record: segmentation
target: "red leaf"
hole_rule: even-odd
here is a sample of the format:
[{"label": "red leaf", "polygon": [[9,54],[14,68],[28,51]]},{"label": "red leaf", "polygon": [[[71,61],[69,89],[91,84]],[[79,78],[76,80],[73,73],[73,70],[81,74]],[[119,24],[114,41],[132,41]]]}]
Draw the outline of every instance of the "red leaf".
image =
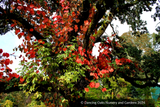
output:
[{"label": "red leaf", "polygon": [[4,68],[1,68],[0,70],[4,70]]},{"label": "red leaf", "polygon": [[6,79],[7,81],[11,80],[11,77],[10,77]]},{"label": "red leaf", "polygon": [[23,36],[24,34],[24,32],[21,32],[20,35]]},{"label": "red leaf", "polygon": [[98,88],[100,85],[100,83],[95,83],[95,88]]},{"label": "red leaf", "polygon": [[78,30],[78,26],[76,25],[74,27],[76,33]]},{"label": "red leaf", "polygon": [[84,64],[81,59],[77,58],[76,57],[76,62],[79,63]]},{"label": "red leaf", "polygon": [[20,29],[16,29],[15,32],[16,36],[20,31]]},{"label": "red leaf", "polygon": [[111,68],[110,67],[109,72],[113,72],[114,70],[115,69]]},{"label": "red leaf", "polygon": [[11,27],[14,27],[15,25],[16,24],[11,24]]},{"label": "red leaf", "polygon": [[85,20],[84,23],[85,26],[89,25],[89,21],[87,20]]},{"label": "red leaf", "polygon": [[28,50],[28,48],[25,48],[24,51],[25,54]]},{"label": "red leaf", "polygon": [[94,76],[97,80],[98,78],[97,73],[94,73]]},{"label": "red leaf", "polygon": [[69,27],[68,30],[70,32],[74,29],[71,27]]},{"label": "red leaf", "polygon": [[23,83],[24,80],[21,76],[19,83]]},{"label": "red leaf", "polygon": [[0,78],[2,78],[3,74],[3,72],[0,72]]},{"label": "red leaf", "polygon": [[32,4],[31,3],[30,8],[34,8],[34,5]]},{"label": "red leaf", "polygon": [[40,39],[39,41],[38,39],[38,43],[46,44],[45,43],[45,42]]},{"label": "red leaf", "polygon": [[92,88],[96,87],[95,86],[95,83],[94,82],[90,82],[89,86]]},{"label": "red leaf", "polygon": [[10,60],[10,64],[14,63],[13,62],[13,60]]},{"label": "red leaf", "polygon": [[88,88],[84,88],[86,92],[89,92],[89,89]]},{"label": "red leaf", "polygon": [[122,62],[121,64],[119,59],[115,59],[117,65],[122,65]]},{"label": "red leaf", "polygon": [[5,57],[6,55],[6,53],[4,53],[1,55]]},{"label": "red leaf", "polygon": [[4,63],[6,64],[4,65],[9,65],[10,61],[9,59],[6,59]]},{"label": "red leaf", "polygon": [[39,70],[37,70],[36,73],[39,73]]},{"label": "red leaf", "polygon": [[32,9],[30,9],[30,14],[33,15],[34,15],[34,10]]},{"label": "red leaf", "polygon": [[18,6],[17,9],[21,10],[23,7],[22,6]]},{"label": "red leaf", "polygon": [[43,21],[43,23],[45,23],[49,21],[48,17],[47,19],[46,17]]},{"label": "red leaf", "polygon": [[132,61],[128,59],[126,59],[127,64],[128,63],[131,63]]},{"label": "red leaf", "polygon": [[25,33],[21,33],[19,34],[18,35],[19,40],[24,34]]},{"label": "red leaf", "polygon": [[9,57],[9,53],[6,53],[6,57]]},{"label": "red leaf", "polygon": [[83,50],[82,52],[82,47],[80,46],[79,45],[78,50],[81,56],[85,55],[84,54]]},{"label": "red leaf", "polygon": [[94,76],[94,72],[93,74],[91,71],[90,76]]},{"label": "red leaf", "polygon": [[107,70],[102,69],[100,72],[103,74],[108,73],[110,72]]},{"label": "red leaf", "polygon": [[18,78],[19,76],[19,75],[15,73],[11,74],[14,76],[12,77]]},{"label": "red leaf", "polygon": [[77,24],[80,20],[78,19],[77,19],[75,20]]},{"label": "red leaf", "polygon": [[31,27],[30,32],[33,32],[33,28],[32,29]]},{"label": "red leaf", "polygon": [[47,14],[43,11],[42,10],[42,15],[45,16]]},{"label": "red leaf", "polygon": [[1,50],[0,48],[0,55],[3,51],[2,48]]},{"label": "red leaf", "polygon": [[41,13],[41,11],[38,10],[37,13],[39,16]]},{"label": "red leaf", "polygon": [[21,58],[23,56],[21,55],[18,57]]},{"label": "red leaf", "polygon": [[26,36],[26,38],[29,42],[31,38],[30,37],[30,36]]},{"label": "red leaf", "polygon": [[31,58],[34,58],[35,56],[35,52],[32,52],[30,55]]},{"label": "red leaf", "polygon": [[63,48],[63,51],[66,51],[67,49],[68,48]]},{"label": "red leaf", "polygon": [[72,12],[72,16],[75,17],[76,16],[75,12]]},{"label": "red leaf", "polygon": [[105,92],[106,90],[106,88],[104,88],[103,87],[102,92]]}]

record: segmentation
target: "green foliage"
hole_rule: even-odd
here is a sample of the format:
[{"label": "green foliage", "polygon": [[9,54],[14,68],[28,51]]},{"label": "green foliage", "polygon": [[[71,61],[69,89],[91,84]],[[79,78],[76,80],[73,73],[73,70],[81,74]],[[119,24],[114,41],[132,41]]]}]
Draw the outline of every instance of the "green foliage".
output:
[{"label": "green foliage", "polygon": [[4,104],[2,105],[5,107],[13,107],[13,102],[9,100],[6,100]]},{"label": "green foliage", "polygon": [[0,105],[2,105],[4,107],[13,107],[16,103],[16,99],[10,94],[8,95],[2,100],[1,101],[2,103]]},{"label": "green foliage", "polygon": [[17,78],[13,77],[8,83],[9,84],[5,84],[6,88],[6,90],[11,88],[12,87],[13,87],[19,84],[19,78]]},{"label": "green foliage", "polygon": [[153,34],[155,42],[154,45],[156,43],[160,44],[160,33],[156,34]]},{"label": "green foliage", "polygon": [[32,102],[26,106],[29,107],[46,107],[44,103],[42,101],[40,105],[37,104],[37,101],[32,100]]},{"label": "green foliage", "polygon": [[17,99],[13,98],[13,96],[9,94],[9,95],[4,98],[4,102],[7,100],[9,100],[13,102],[17,101],[15,100]]},{"label": "green foliage", "polygon": [[159,100],[155,102],[155,107],[160,107],[160,100]]},{"label": "green foliage", "polygon": [[128,90],[131,88],[131,84],[123,79],[124,78],[119,77],[117,78],[116,76],[116,79],[113,75],[113,77],[107,77],[103,79],[102,80],[103,86],[107,88],[106,94],[107,93],[105,96],[105,97],[110,98],[116,98],[117,96],[117,95],[121,97],[122,98],[126,98],[128,95],[130,91]]},{"label": "green foliage", "polygon": [[[141,59],[142,50],[138,50],[137,47],[130,45],[126,46],[122,45],[124,46],[126,51],[125,51],[127,55],[127,58],[132,60],[136,60],[140,61]],[[135,55],[135,53],[136,53],[136,54]]]},{"label": "green foliage", "polygon": [[[143,56],[143,60],[142,67],[144,70],[145,71],[150,73],[146,76],[151,77],[149,76],[158,77],[160,74],[160,66],[159,68],[160,56],[159,58],[160,54],[160,53],[153,53],[155,54],[151,54],[151,56]],[[148,72],[151,71],[152,70],[152,72]]]},{"label": "green foliage", "polygon": [[[27,96],[37,89],[36,85],[34,84],[45,84],[49,82],[52,83],[57,83],[53,86],[56,87],[60,88],[63,90],[65,86],[66,87],[70,89],[71,89],[71,91],[75,90],[74,85],[75,81],[76,83],[78,79],[82,77],[85,77],[85,71],[90,68],[86,65],[85,66],[80,63],[75,62],[76,60],[76,56],[78,55],[73,55],[72,53],[75,49],[75,45],[63,46],[62,47],[67,50],[62,50],[57,54],[53,55],[55,56],[50,56],[51,51],[55,49],[48,48],[53,44],[49,43],[45,43],[42,47],[38,42],[35,42],[36,49],[38,49],[38,53],[37,51],[38,57],[36,58],[41,60],[41,65],[42,66],[38,67],[37,63],[32,61],[28,62],[21,62],[21,66],[22,64],[24,65],[22,69],[17,72],[21,72],[23,78],[27,81],[23,84],[18,85],[23,87],[22,88],[26,94]],[[39,98],[43,96],[39,93],[35,95],[38,99]],[[76,94],[81,95],[80,91],[76,91],[76,92],[72,94]],[[34,71],[38,70],[42,72],[41,73],[37,73]],[[79,55],[79,57],[82,61],[84,59]],[[48,87],[48,90],[51,90],[51,87]],[[43,78],[43,81],[38,81],[42,79],[40,78]],[[28,92],[24,90],[29,90]],[[61,83],[61,87],[60,85]]]}]

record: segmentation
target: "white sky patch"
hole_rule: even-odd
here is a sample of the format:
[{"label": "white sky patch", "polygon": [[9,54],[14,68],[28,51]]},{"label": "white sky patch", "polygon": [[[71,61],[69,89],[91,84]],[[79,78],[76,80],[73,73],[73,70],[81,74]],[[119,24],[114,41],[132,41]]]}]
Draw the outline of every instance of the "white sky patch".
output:
[{"label": "white sky patch", "polygon": [[19,39],[18,36],[16,36],[13,30],[9,32],[4,35],[3,34],[0,38],[0,49],[3,49],[3,52],[6,52],[10,54],[15,53],[14,55],[16,56],[16,60],[14,56],[10,55],[9,59],[12,60],[13,60],[13,64],[8,65],[8,68],[9,66],[12,70],[12,72],[15,72],[15,68],[20,67],[18,64],[19,64],[20,59],[18,58],[20,54],[23,54],[19,51],[13,51],[14,48],[19,46],[22,42],[22,39],[24,38]]}]

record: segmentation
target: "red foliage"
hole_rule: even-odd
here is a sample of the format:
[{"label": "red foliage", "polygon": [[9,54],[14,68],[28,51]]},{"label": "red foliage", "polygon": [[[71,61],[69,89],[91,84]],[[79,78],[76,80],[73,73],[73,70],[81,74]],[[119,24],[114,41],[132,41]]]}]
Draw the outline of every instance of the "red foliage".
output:
[{"label": "red foliage", "polygon": [[0,48],[0,55],[3,51],[2,48],[1,50]]},{"label": "red foliage", "polygon": [[9,77],[5,79],[7,80],[6,81],[8,82],[13,78]]},{"label": "red foliage", "polygon": [[127,63],[131,63],[132,61],[128,59],[124,58],[120,58],[122,59],[115,59],[115,61],[117,65],[121,65]]},{"label": "red foliage", "polygon": [[39,73],[39,70],[37,70],[36,73]]},{"label": "red foliage", "polygon": [[8,57],[9,57],[9,53],[3,53],[4,58],[5,56]]},{"label": "red foliage", "polygon": [[33,28],[32,29],[31,27],[30,32],[33,32]]},{"label": "red foliage", "polygon": [[6,64],[4,65],[9,65],[10,61],[9,59],[6,59],[4,63]]},{"label": "red foliage", "polygon": [[4,70],[4,68],[1,68],[0,70]]},{"label": "red foliage", "polygon": [[20,76],[18,74],[14,73],[10,74],[12,73],[9,73],[9,77],[12,78],[13,77],[18,78]]},{"label": "red foliage", "polygon": [[105,92],[106,90],[106,88],[102,88],[102,92]]},{"label": "red foliage", "polygon": [[24,82],[24,80],[21,76],[20,79],[19,84],[20,82],[20,84]]},{"label": "red foliage", "polygon": [[90,82],[89,86],[92,88],[96,87],[95,86],[95,83],[94,82]]},{"label": "red foliage", "polygon": [[100,71],[102,74],[109,73],[109,71],[104,69]]},{"label": "red foliage", "polygon": [[16,29],[15,32],[16,36],[20,31],[20,29]]},{"label": "red foliage", "polygon": [[77,57],[76,60],[77,64],[78,63],[84,64],[81,59]]},{"label": "red foliage", "polygon": [[86,92],[89,92],[89,88],[84,88]]},{"label": "red foliage", "polygon": [[2,78],[3,74],[3,72],[0,72],[0,80]]},{"label": "red foliage", "polygon": [[43,44],[45,44],[45,42],[40,39],[39,41],[38,39],[38,43]]},{"label": "red foliage", "polygon": [[100,83],[95,83],[95,88],[98,88],[100,85]]}]

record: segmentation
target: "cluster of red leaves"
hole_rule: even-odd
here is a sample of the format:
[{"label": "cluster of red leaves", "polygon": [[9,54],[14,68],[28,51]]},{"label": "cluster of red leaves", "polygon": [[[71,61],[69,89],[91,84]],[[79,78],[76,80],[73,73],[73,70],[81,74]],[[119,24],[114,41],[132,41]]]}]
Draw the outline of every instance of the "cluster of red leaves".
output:
[{"label": "cluster of red leaves", "polygon": [[[100,83],[90,82],[89,86],[92,88],[98,88],[100,85]],[[106,90],[106,88],[102,88],[102,92],[105,92]],[[85,88],[85,91],[88,92],[89,92],[89,88]]]},{"label": "cluster of red leaves", "polygon": [[10,61],[10,59],[6,59],[4,63],[6,64],[4,65],[9,65]]},{"label": "cluster of red leaves", "polygon": [[37,53],[33,50],[31,50],[25,54],[28,55],[29,54],[30,55],[29,58],[34,58],[35,57],[35,53]]},{"label": "cluster of red leaves", "polygon": [[116,64],[118,65],[122,65],[127,63],[131,63],[132,61],[128,59],[124,58],[120,58],[122,59],[115,59]]},{"label": "cluster of red leaves", "polygon": [[9,57],[9,53],[3,53],[4,58],[5,57]]},{"label": "cluster of red leaves", "polygon": [[[111,51],[108,49],[112,48],[107,44],[108,43],[111,43],[111,40],[108,38],[106,42],[108,42],[103,44],[100,44],[99,51],[100,53],[97,59],[98,60],[93,61],[97,63],[97,65],[95,66],[93,65],[89,68],[91,69],[90,76],[92,76],[96,79],[98,79],[100,76],[101,78],[106,75],[109,77],[109,74],[113,72],[114,72],[114,67],[113,67],[110,65],[108,64],[112,62],[110,57],[109,54],[111,54]],[[122,59],[116,59],[115,61],[117,65],[123,65],[128,63],[132,63],[132,61],[128,59],[124,58],[120,58]],[[97,88],[100,86],[96,83],[92,82],[88,85],[92,88]],[[102,88],[102,90],[101,88],[102,92],[106,91],[106,88]],[[87,92],[90,90],[87,88],[85,88],[85,91]],[[81,61],[79,60],[78,60],[79,62]],[[95,71],[97,72],[94,72]]]},{"label": "cluster of red leaves", "polygon": [[[97,59],[93,56],[91,56],[91,53],[93,52],[88,52],[89,58],[90,56],[90,61],[88,60],[83,57],[83,59],[79,58],[79,56],[76,56],[76,61],[77,63],[81,63],[82,65],[84,64],[89,66],[91,68],[88,71],[90,72],[90,76],[92,76],[96,79],[98,79],[100,77],[102,78],[104,74],[109,74],[113,72],[115,70],[108,64],[112,61],[109,59],[111,59],[109,55],[107,54],[111,53],[109,49],[109,46],[108,49],[103,50],[100,54]],[[77,55],[77,53],[81,55],[82,56],[86,56],[85,53],[85,49],[82,49],[82,47],[78,47],[78,51],[73,53]],[[98,88],[100,84],[98,83],[90,82],[89,86],[92,88]],[[102,88],[102,92],[106,91],[106,88]],[[85,88],[85,91],[87,92],[90,90],[87,88]],[[101,51],[105,46],[103,46],[102,44],[101,48],[102,46]],[[93,72],[96,71],[98,72]],[[105,45],[107,46],[109,45]]]},{"label": "cluster of red leaves", "polygon": [[[4,76],[2,75],[5,73],[1,72],[0,73],[0,82],[4,82],[5,80],[8,81],[12,79],[13,77],[18,78],[19,78],[19,75],[15,73],[11,73],[12,71],[13,70],[9,68],[8,65],[13,63],[13,61],[9,59],[2,59],[0,62],[0,63],[2,66],[3,67],[3,64],[7,65],[6,66],[5,70],[4,68],[2,68],[0,68],[1,71],[6,71],[6,74],[10,77]],[[9,53],[3,53],[2,56],[7,57],[9,57]],[[22,77],[20,77],[20,83],[22,83],[24,81]],[[0,48],[0,55],[3,51],[2,48],[1,50]]]}]

